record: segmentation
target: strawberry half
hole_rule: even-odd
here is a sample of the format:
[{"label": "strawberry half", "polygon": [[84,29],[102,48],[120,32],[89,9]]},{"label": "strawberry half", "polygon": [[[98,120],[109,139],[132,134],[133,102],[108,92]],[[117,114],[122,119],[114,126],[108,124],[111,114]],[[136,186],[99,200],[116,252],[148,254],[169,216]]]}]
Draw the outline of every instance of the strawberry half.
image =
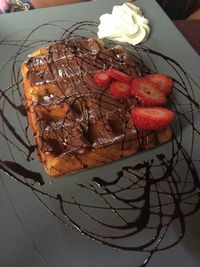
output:
[{"label": "strawberry half", "polygon": [[111,95],[112,95],[119,98],[123,98],[129,96],[130,96],[130,84],[118,81],[115,81],[111,83],[110,90]]},{"label": "strawberry half", "polygon": [[170,94],[172,90],[173,86],[173,80],[168,76],[164,74],[161,74],[157,73],[155,74],[151,74],[144,76],[152,82],[154,83],[159,87],[160,91],[161,91],[166,95]]},{"label": "strawberry half", "polygon": [[170,110],[165,108],[159,107],[134,107],[131,112],[132,119],[134,124],[136,128],[146,130],[160,130],[165,128],[171,123],[174,118],[174,113]]},{"label": "strawberry half", "polygon": [[99,70],[94,74],[93,78],[95,82],[98,86],[104,86],[108,85],[110,81],[110,77],[105,70]]},{"label": "strawberry half", "polygon": [[133,80],[131,84],[131,94],[136,98],[143,104],[147,106],[160,106],[166,103],[167,101],[167,99],[164,93],[160,91],[160,90],[156,84],[151,82],[151,81],[144,77],[142,78],[138,78]]},{"label": "strawberry half", "polygon": [[127,83],[131,83],[131,82],[133,78],[127,74],[113,68],[109,68],[111,69],[107,70],[107,72],[110,77],[115,79],[116,80]]}]

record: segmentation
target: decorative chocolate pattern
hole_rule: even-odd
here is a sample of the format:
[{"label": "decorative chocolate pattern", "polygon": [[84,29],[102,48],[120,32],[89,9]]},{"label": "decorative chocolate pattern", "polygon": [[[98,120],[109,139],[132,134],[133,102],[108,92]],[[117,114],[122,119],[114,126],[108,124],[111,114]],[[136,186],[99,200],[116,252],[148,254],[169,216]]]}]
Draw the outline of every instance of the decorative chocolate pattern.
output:
[{"label": "decorative chocolate pattern", "polygon": [[[170,100],[172,108],[176,114],[177,118],[173,126],[174,133],[172,141],[157,149],[138,155],[141,157],[134,156],[123,161],[123,165],[109,165],[114,169],[109,171],[108,175],[102,177],[101,171],[107,166],[100,167],[103,169],[98,169],[96,177],[90,175],[91,172],[84,172],[81,179],[77,182],[76,176],[72,177],[72,185],[70,194],[66,194],[64,189],[57,187],[57,181],[50,185],[43,174],[34,172],[35,155],[32,140],[28,131],[24,109],[21,105],[23,100],[20,73],[20,65],[29,52],[37,47],[49,43],[49,41],[34,41],[34,33],[45,27],[60,31],[62,40],[66,40],[70,37],[79,37],[94,35],[96,23],[90,22],[80,22],[65,30],[62,24],[46,24],[32,31],[26,39],[18,41],[6,38],[0,42],[0,46],[9,45],[16,46],[17,52],[1,67],[0,75],[10,75],[9,84],[1,85],[0,109],[1,123],[1,150],[6,151],[0,160],[0,168],[22,184],[31,188],[44,205],[58,218],[64,223],[72,227],[81,233],[103,244],[124,250],[146,252],[150,255],[141,266],[146,266],[154,253],[171,248],[180,242],[186,230],[185,218],[196,212],[200,207],[200,186],[198,149],[200,140],[200,128],[197,122],[200,114],[200,87],[175,60],[156,51],[142,46],[127,47],[137,64],[141,67],[142,73],[157,72],[157,61],[162,62],[168,71],[173,72],[175,88]],[[166,242],[165,237],[169,237],[172,226],[177,228],[178,234],[174,240],[170,239]],[[45,202],[50,199],[58,204],[58,210],[52,210]],[[87,194],[87,201],[82,199],[81,194]],[[37,64],[37,62],[29,62],[29,64]],[[60,216],[60,211],[65,216]],[[188,136],[192,137],[188,141]]]}]

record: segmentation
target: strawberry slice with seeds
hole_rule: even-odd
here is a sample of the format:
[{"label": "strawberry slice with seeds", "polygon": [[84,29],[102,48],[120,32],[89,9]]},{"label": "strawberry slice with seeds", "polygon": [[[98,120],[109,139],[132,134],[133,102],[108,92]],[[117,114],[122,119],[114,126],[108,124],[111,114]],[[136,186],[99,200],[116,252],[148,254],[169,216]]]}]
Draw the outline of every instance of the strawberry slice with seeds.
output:
[{"label": "strawberry slice with seeds", "polygon": [[152,82],[156,84],[159,87],[160,91],[161,91],[166,95],[170,94],[172,90],[173,86],[173,80],[168,76],[164,74],[157,73],[155,74],[149,74],[145,76],[148,79]]},{"label": "strawberry slice with seeds", "polygon": [[107,71],[103,70],[99,70],[97,71],[96,71],[93,77],[93,78],[95,82],[98,86],[104,86],[108,85],[110,81],[110,77],[107,73]]},{"label": "strawberry slice with seeds", "polygon": [[130,84],[118,81],[115,81],[111,83],[110,90],[111,95],[112,95],[119,98],[123,98],[129,96],[130,96]]},{"label": "strawberry slice with seeds", "polygon": [[131,84],[131,94],[140,102],[144,105],[149,106],[160,106],[166,103],[167,101],[167,99],[164,93],[160,91],[160,90],[156,84],[151,82],[151,81],[144,77],[142,78],[138,78],[133,80]]},{"label": "strawberry slice with seeds", "polygon": [[107,70],[107,72],[110,77],[115,79],[116,80],[127,83],[131,83],[131,82],[133,78],[127,74],[118,70],[117,70],[113,68],[109,68],[111,69]]},{"label": "strawberry slice with seeds", "polygon": [[137,129],[148,130],[160,130],[165,128],[173,121],[174,117],[174,113],[170,110],[166,108],[160,107],[134,107],[131,112],[132,119],[134,124]]}]

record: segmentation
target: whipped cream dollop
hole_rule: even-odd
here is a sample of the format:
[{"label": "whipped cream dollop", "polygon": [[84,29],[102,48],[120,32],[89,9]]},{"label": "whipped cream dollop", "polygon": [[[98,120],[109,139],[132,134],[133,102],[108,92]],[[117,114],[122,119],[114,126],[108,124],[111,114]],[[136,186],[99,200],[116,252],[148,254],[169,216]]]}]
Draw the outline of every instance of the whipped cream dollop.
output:
[{"label": "whipped cream dollop", "polygon": [[127,2],[122,5],[118,5],[113,7],[112,14],[103,14],[100,18],[100,23],[98,27],[98,31],[97,34],[99,39],[107,38],[108,39],[120,42],[126,42],[135,45],[141,42],[146,41],[150,33],[149,20],[144,17],[140,8],[133,4]]}]

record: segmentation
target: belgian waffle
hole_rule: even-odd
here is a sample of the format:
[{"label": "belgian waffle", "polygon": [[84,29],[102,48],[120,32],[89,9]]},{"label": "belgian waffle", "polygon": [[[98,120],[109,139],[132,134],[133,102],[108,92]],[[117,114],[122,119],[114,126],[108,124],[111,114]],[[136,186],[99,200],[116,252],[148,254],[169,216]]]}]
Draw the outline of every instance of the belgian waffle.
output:
[{"label": "belgian waffle", "polygon": [[31,54],[27,60],[23,63],[21,68],[23,77],[25,100],[28,112],[28,121],[33,131],[36,147],[41,161],[46,171],[49,175],[54,177],[79,171],[82,169],[104,164],[123,157],[134,154],[141,150],[151,148],[158,144],[168,141],[171,137],[171,129],[169,128],[159,131],[148,131],[136,130],[131,119],[130,111],[131,107],[139,104],[133,99],[127,99],[119,100],[110,95],[106,86],[98,87],[93,80],[94,73],[100,69],[108,69],[112,67],[135,77],[140,75],[137,65],[120,45],[110,48],[105,47],[103,43],[98,40],[92,39],[76,39],[55,43],[46,48],[41,48]]}]

